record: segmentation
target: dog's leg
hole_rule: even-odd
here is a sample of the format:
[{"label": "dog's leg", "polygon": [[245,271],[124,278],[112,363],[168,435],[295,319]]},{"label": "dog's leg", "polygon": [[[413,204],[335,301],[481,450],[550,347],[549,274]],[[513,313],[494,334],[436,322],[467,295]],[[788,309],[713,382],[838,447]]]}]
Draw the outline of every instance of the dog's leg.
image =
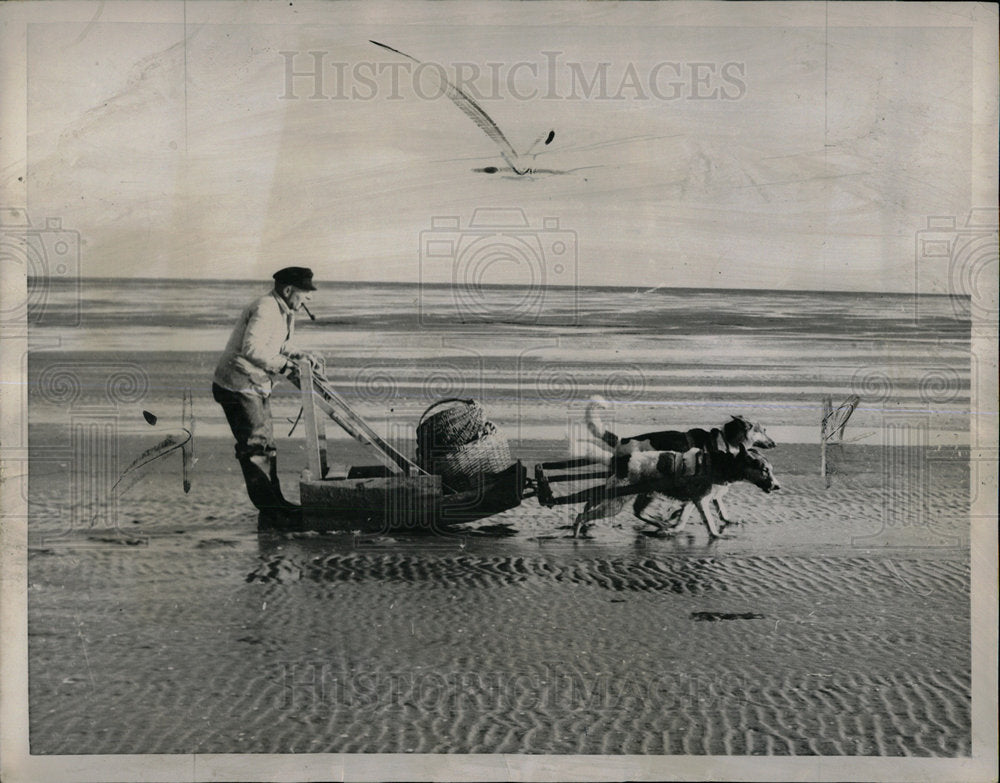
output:
[{"label": "dog's leg", "polygon": [[668,527],[673,530],[678,530],[683,528],[687,523],[690,514],[692,510],[692,505],[691,501],[683,501],[681,506],[674,510],[669,516],[666,521]]},{"label": "dog's leg", "polygon": [[662,531],[668,528],[667,521],[660,519],[652,518],[644,516],[644,512],[654,500],[655,495],[651,493],[638,494],[633,505],[633,514],[640,520],[647,524],[654,525]]},{"label": "dog's leg", "polygon": [[731,518],[722,502],[722,499],[728,490],[728,486],[721,486],[713,493],[713,503],[721,520],[727,525],[742,524],[742,520],[736,520]]},{"label": "dog's leg", "polygon": [[573,528],[573,539],[578,538],[582,530],[586,530],[592,521],[603,516],[602,507],[600,503],[593,506],[588,506],[576,516]]},{"label": "dog's leg", "polygon": [[583,511],[578,514],[574,523],[573,537],[578,538],[581,529],[587,529],[592,521],[603,518],[613,518],[621,511],[625,503],[625,497],[613,497],[602,501],[587,505]]},{"label": "dog's leg", "polygon": [[675,525],[670,523],[670,519],[663,519],[655,517],[648,517],[640,512],[635,514],[636,518],[645,523],[656,527],[661,532],[668,532],[673,530]]},{"label": "dog's leg", "polygon": [[636,496],[633,506],[633,513],[642,520],[642,512],[649,506],[652,501],[652,495],[648,493],[644,493]]},{"label": "dog's leg", "polygon": [[682,507],[671,516],[671,519],[677,517],[678,521],[674,526],[670,528],[670,532],[679,532],[685,528],[690,518],[690,516],[693,510],[693,504],[690,502],[685,502]]},{"label": "dog's leg", "polygon": [[709,533],[710,538],[719,538],[721,534],[714,520],[713,520],[709,509],[704,498],[702,498],[694,503],[700,513],[703,521]]},{"label": "dog's leg", "polygon": [[591,500],[586,503],[582,511],[578,512],[574,521],[572,538],[578,538],[581,531],[586,525],[589,520],[589,516],[596,504],[595,501]]},{"label": "dog's leg", "polygon": [[[578,513],[574,521],[572,537],[575,539],[579,537],[581,530],[585,530],[589,525],[590,521],[595,518],[600,516],[600,510],[603,503],[599,496],[591,495],[586,502],[582,511]],[[613,476],[601,489],[605,492],[613,487],[614,481]]]},{"label": "dog's leg", "polygon": [[730,517],[726,508],[722,503],[720,499],[714,499],[713,503],[721,520],[727,525],[742,525],[742,520],[734,519]]}]

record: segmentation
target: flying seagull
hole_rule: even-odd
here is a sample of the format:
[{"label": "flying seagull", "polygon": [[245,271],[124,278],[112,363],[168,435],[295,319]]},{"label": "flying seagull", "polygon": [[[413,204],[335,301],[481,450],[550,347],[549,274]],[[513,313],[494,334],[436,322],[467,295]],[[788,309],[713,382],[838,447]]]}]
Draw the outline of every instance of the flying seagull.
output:
[{"label": "flying seagull", "polygon": [[[446,96],[491,139],[496,143],[504,160],[517,175],[532,174],[532,168],[519,169],[515,164],[521,157],[491,117],[477,104],[475,100],[442,75]],[[370,43],[400,55],[419,65],[421,61],[397,49],[370,39]],[[550,130],[547,135],[540,136],[526,154],[530,154],[543,139],[545,145],[550,144],[555,136],[554,130]],[[488,173],[495,173],[499,170],[494,167],[487,167],[479,170]]]}]

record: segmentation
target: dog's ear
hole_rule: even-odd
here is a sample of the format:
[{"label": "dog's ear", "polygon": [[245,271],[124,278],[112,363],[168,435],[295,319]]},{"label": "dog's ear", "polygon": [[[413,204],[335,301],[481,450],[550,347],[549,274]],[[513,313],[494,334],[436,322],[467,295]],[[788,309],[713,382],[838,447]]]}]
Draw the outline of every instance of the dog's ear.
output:
[{"label": "dog's ear", "polygon": [[739,443],[745,442],[751,430],[751,425],[740,417],[735,416],[723,426],[722,433],[727,443],[734,446]]}]

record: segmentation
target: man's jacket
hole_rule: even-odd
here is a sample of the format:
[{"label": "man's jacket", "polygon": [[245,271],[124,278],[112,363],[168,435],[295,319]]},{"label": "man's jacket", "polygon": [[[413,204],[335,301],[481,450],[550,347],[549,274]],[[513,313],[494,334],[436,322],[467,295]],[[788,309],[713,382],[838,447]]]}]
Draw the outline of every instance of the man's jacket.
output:
[{"label": "man's jacket", "polygon": [[294,331],[294,313],[274,291],[250,303],[242,313],[231,335],[215,370],[214,382],[223,388],[239,392],[260,394],[265,397],[270,395],[272,388],[272,375],[280,373],[288,361],[289,343]]}]

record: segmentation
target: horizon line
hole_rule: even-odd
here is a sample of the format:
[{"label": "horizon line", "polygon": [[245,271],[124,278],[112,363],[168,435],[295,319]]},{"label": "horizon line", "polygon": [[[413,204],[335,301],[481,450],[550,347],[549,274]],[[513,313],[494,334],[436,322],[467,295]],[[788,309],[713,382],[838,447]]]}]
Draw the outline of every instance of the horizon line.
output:
[{"label": "horizon line", "polygon": [[[812,294],[909,296],[940,297],[962,296],[971,299],[971,294],[943,293],[930,292],[839,289],[801,289],[728,287],[720,286],[618,285],[584,284],[571,285],[563,284],[548,284],[546,288],[559,289],[587,289],[629,291],[641,289],[651,292],[663,290],[668,291],[723,291],[744,293]],[[223,278],[100,276],[76,277],[77,282],[109,282],[130,281],[155,283],[170,282],[240,283],[271,284],[263,278]],[[318,290],[322,290],[323,284],[345,286],[422,286],[432,288],[453,288],[455,283],[441,282],[330,280],[319,280]],[[477,287],[492,289],[512,289],[529,287],[522,284],[512,283],[482,283]],[[60,285],[71,284],[73,279],[43,278]],[[25,280],[32,281],[40,277],[29,275]]]}]

